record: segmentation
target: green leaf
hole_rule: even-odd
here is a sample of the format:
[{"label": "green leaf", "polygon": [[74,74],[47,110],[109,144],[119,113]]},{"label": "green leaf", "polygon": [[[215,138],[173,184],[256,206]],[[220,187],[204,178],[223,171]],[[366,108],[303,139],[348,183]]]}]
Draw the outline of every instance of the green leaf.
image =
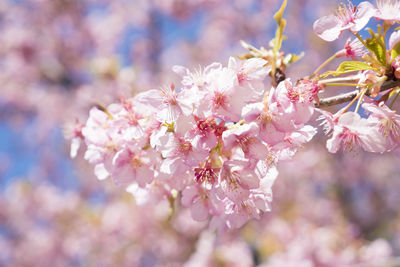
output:
[{"label": "green leaf", "polygon": [[382,66],[386,66],[387,62],[386,61],[385,48],[381,43],[381,42],[376,39],[374,39],[368,38],[366,41],[366,45],[369,50],[375,54],[378,60],[382,65]]},{"label": "green leaf", "polygon": [[345,61],[341,63],[336,71],[328,71],[319,76],[320,78],[324,78],[330,75],[335,76],[336,76],[352,72],[357,71],[373,69],[376,69],[364,62],[358,61]]},{"label": "green leaf", "polygon": [[398,44],[395,44],[391,51],[391,56],[392,60],[396,59],[400,54],[400,42],[396,43]]},{"label": "green leaf", "polygon": [[284,1],[281,6],[279,10],[274,14],[274,18],[277,22],[279,26],[280,22],[282,19],[284,11],[287,5],[287,0],[284,0]]},{"label": "green leaf", "polygon": [[368,28],[367,29],[371,36],[372,37],[365,39],[365,44],[368,50],[374,54],[379,62],[382,66],[386,67],[387,63],[386,58],[386,49],[385,42],[384,38],[381,33],[380,34],[381,30],[382,29],[380,25],[378,25],[378,33],[375,33],[372,29]]},{"label": "green leaf", "polygon": [[356,71],[364,70],[373,69],[370,65],[364,62],[360,61],[345,61],[341,63],[338,68],[337,71],[349,72]]},{"label": "green leaf", "polygon": [[286,21],[287,20],[283,19],[283,14],[285,9],[287,5],[287,0],[284,0],[280,8],[274,15],[274,19],[276,20],[278,27],[276,31],[275,37],[273,40],[273,48],[274,54],[278,53],[282,45],[283,37],[283,31],[286,25]]}]

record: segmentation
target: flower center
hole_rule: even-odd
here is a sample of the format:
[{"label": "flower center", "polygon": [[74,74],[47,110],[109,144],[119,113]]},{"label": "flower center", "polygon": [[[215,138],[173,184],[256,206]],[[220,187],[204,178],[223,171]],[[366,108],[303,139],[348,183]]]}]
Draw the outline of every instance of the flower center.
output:
[{"label": "flower center", "polygon": [[217,109],[221,107],[224,108],[226,107],[228,101],[226,95],[220,92],[215,92],[215,94],[213,100],[214,104],[214,108]]},{"label": "flower center", "polygon": [[180,152],[186,155],[192,150],[192,146],[190,142],[188,141],[184,141],[179,144],[179,152]]},{"label": "flower center", "polygon": [[349,2],[348,6],[344,5],[346,4],[341,4],[338,10],[336,15],[339,20],[341,21],[343,26],[352,23],[354,23],[355,17],[355,15],[357,11],[357,7],[353,6],[353,4]]}]

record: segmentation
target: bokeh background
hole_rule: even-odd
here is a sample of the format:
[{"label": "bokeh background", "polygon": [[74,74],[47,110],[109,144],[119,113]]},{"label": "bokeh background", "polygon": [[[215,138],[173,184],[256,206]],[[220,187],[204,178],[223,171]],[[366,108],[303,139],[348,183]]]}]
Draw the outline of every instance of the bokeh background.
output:
[{"label": "bokeh background", "polygon": [[[268,45],[276,26],[272,16],[281,4],[281,0],[1,0],[0,5],[0,266],[266,266],[400,266],[400,169],[399,158],[390,153],[379,155],[360,152],[329,154],[325,148],[326,137],[321,132],[289,162],[279,164],[280,174],[273,187],[274,195],[271,212],[264,215],[262,220],[249,222],[242,229],[218,235],[207,230],[207,223],[193,222],[188,211],[180,206],[172,217],[168,201],[137,206],[134,198],[109,180],[99,181],[94,177],[92,168],[83,160],[83,150],[72,160],[69,156],[68,130],[77,122],[84,123],[92,106],[96,104],[108,105],[123,95],[129,97],[140,91],[180,82],[171,69],[174,65],[183,65],[193,69],[218,61],[226,64],[230,55],[240,55],[246,52],[238,43],[241,39],[257,47]],[[312,31],[312,23],[318,18],[333,12],[339,2],[330,0],[290,0],[285,15],[288,22],[283,50],[293,53],[305,52],[305,57],[287,70],[287,76],[294,80],[309,74],[324,60],[344,45],[346,36],[333,43],[322,42]]]}]

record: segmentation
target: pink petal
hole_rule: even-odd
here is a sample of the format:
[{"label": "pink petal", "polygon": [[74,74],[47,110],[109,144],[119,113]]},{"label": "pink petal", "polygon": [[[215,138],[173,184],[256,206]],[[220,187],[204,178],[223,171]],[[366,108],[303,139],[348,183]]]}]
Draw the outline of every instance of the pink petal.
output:
[{"label": "pink petal", "polygon": [[142,166],[137,168],[136,171],[136,176],[135,178],[138,183],[141,187],[143,187],[147,184],[149,184],[153,181],[154,177],[154,173],[150,168],[149,166],[145,165]]},{"label": "pink petal", "polygon": [[356,14],[357,18],[353,21],[355,25],[349,29],[354,32],[357,32],[364,28],[369,21],[371,17],[375,15],[376,11],[376,10],[372,4],[368,2],[361,2],[357,7],[357,12]]},{"label": "pink petal", "polygon": [[81,138],[74,138],[71,140],[70,155],[71,158],[75,158],[80,147],[82,140]]},{"label": "pink petal", "polygon": [[249,156],[250,154],[251,158],[262,160],[267,158],[269,154],[269,152],[268,147],[264,144],[258,139],[258,140],[249,143],[248,147],[249,151]]},{"label": "pink petal", "polygon": [[208,210],[204,202],[201,198],[198,198],[196,202],[194,202],[191,208],[191,215],[194,220],[199,221],[203,221],[207,219],[209,214],[208,211]]},{"label": "pink petal", "polygon": [[321,38],[326,41],[333,41],[337,39],[341,33],[342,29],[340,21],[333,15],[329,15],[321,18],[316,21],[315,22],[313,26],[314,32]]},{"label": "pink petal", "polygon": [[178,158],[172,158],[174,159],[166,158],[168,159],[164,159],[160,167],[160,171],[167,174],[173,174],[177,172],[180,166],[180,163],[182,159]]},{"label": "pink petal", "polygon": [[262,140],[271,145],[274,145],[284,140],[285,136],[285,132],[279,131],[278,131],[272,123],[265,123],[267,124],[261,126],[259,135]]},{"label": "pink petal", "polygon": [[340,146],[341,140],[339,136],[341,133],[341,129],[344,129],[342,128],[338,129],[338,125],[337,127],[335,127],[332,137],[328,140],[327,141],[326,145],[327,149],[330,153],[335,153],[339,150]]},{"label": "pink petal", "polygon": [[242,112],[242,117],[248,122],[255,121],[261,113],[264,107],[264,105],[262,102],[259,102],[255,103],[249,104],[243,107]]},{"label": "pink petal", "polygon": [[102,164],[99,164],[95,165],[94,172],[96,176],[99,180],[103,180],[107,178],[109,176],[109,172],[106,170],[105,165],[101,163]]},{"label": "pink petal", "polygon": [[400,30],[393,32],[390,37],[389,42],[389,49],[392,49],[396,44],[400,42]]},{"label": "pink petal", "polygon": [[182,195],[181,201],[182,205],[186,207],[190,207],[195,198],[198,196],[199,192],[197,187],[195,186],[188,186],[183,190]]}]

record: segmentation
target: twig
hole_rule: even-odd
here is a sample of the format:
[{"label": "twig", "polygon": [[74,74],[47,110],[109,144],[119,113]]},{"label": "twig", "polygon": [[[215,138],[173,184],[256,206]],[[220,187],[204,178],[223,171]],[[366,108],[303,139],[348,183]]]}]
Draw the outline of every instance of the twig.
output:
[{"label": "twig", "polygon": [[[323,107],[336,105],[351,101],[352,100],[359,94],[360,90],[355,90],[350,92],[335,96],[322,99],[319,100],[319,106],[315,101],[314,104],[315,106],[320,108]],[[400,86],[400,80],[386,80],[382,85],[380,90],[381,92]],[[369,95],[369,92],[367,92],[366,95]]]}]

